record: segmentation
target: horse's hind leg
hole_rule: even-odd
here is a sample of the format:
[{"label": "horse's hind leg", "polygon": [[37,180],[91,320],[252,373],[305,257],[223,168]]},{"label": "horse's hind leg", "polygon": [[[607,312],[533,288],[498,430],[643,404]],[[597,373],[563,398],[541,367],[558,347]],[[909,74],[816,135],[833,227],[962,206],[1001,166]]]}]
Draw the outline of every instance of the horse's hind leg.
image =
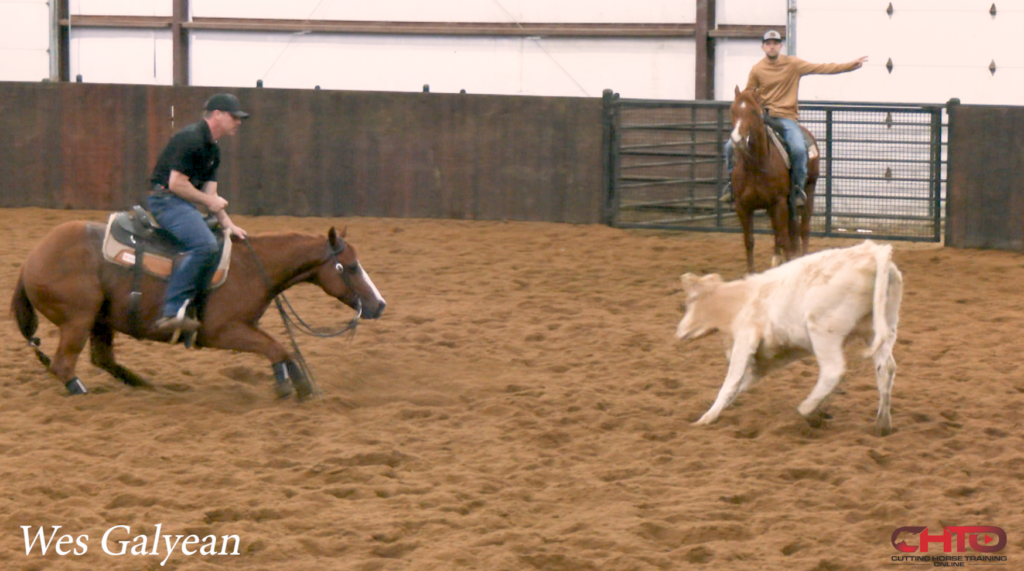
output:
[{"label": "horse's hind leg", "polygon": [[153,388],[150,383],[127,368],[117,363],[113,354],[113,331],[108,325],[98,322],[92,327],[90,346],[91,344],[91,362],[96,366],[106,371],[127,385],[142,388]]},{"label": "horse's hind leg", "polygon": [[59,326],[60,332],[60,341],[50,367],[52,373],[64,384],[71,395],[83,394],[87,392],[85,385],[74,375],[77,361],[88,337],[92,316],[75,319],[70,319],[64,322]]}]

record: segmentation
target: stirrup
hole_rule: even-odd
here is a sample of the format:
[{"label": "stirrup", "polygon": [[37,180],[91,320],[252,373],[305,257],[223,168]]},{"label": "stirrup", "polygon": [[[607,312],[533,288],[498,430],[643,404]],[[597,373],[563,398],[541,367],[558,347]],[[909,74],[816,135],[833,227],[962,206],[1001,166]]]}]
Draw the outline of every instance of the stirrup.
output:
[{"label": "stirrup", "polygon": [[724,203],[730,203],[734,201],[734,195],[731,182],[728,182],[722,189],[722,193],[718,200],[719,202]]},{"label": "stirrup", "polygon": [[807,197],[806,193],[803,189],[795,188],[791,194],[791,198],[794,208],[802,207],[806,205]]}]

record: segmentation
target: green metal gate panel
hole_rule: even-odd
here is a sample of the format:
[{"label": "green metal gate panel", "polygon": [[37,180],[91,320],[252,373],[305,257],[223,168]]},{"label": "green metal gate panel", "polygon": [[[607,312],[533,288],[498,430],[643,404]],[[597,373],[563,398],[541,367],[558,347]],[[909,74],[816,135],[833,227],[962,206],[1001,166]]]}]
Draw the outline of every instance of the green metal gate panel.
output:
[{"label": "green metal gate panel", "polygon": [[[836,237],[868,237],[891,240],[940,241],[945,183],[946,133],[942,105],[915,105],[817,102],[801,104],[801,123],[817,138],[821,157],[812,228],[813,235]],[[612,224],[618,227],[740,232],[738,220],[731,206],[717,201],[727,176],[724,160],[724,145],[731,127],[729,102],[624,100],[611,98],[606,100],[611,123],[608,164]],[[770,233],[770,223],[762,211],[754,220],[757,232]]]}]

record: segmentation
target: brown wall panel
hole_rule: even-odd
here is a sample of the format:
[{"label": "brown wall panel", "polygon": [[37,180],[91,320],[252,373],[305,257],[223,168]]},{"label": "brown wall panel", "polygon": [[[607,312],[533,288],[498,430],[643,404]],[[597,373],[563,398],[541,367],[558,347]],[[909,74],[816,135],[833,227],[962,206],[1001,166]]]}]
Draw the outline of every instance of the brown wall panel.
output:
[{"label": "brown wall panel", "polygon": [[946,246],[966,248],[989,248],[1018,251],[1024,250],[1024,190],[1020,183],[1024,163],[1024,107],[965,105],[949,105],[951,129],[949,140],[949,159],[946,240]]},{"label": "brown wall panel", "polygon": [[[518,97],[453,94],[231,89],[251,114],[237,137],[222,140],[222,165],[218,173],[219,191],[230,203],[231,213],[537,220],[579,223],[601,222],[601,99]],[[0,83],[0,145],[10,150],[0,158],[2,206],[121,209],[143,199],[156,158],[173,132],[199,119],[203,102],[217,88],[84,84]]]}]

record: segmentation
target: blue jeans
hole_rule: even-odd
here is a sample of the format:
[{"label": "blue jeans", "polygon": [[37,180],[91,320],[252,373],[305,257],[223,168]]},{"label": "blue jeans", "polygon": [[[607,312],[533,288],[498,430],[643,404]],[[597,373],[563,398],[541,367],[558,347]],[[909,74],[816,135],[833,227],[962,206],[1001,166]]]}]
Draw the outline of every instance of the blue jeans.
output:
[{"label": "blue jeans", "polygon": [[792,164],[792,184],[803,190],[806,186],[807,172],[808,152],[802,131],[797,121],[791,119],[781,118],[776,118],[777,121],[783,125],[783,135],[790,152],[790,157]]},{"label": "blue jeans", "polygon": [[218,246],[216,238],[207,225],[202,214],[190,202],[167,192],[161,192],[148,196],[147,204],[158,224],[165,230],[172,234],[184,247],[185,254],[182,260],[173,270],[166,290],[163,311],[165,317],[174,316],[182,305],[188,300],[193,300],[198,292],[206,287],[206,283],[218,260]]},{"label": "blue jeans", "polygon": [[[808,152],[802,131],[797,121],[783,118],[774,118],[783,126],[783,136],[790,151],[790,159],[792,163],[792,183],[801,189],[805,188],[807,173]],[[733,169],[733,145],[731,139],[727,139],[724,146],[728,179],[730,182]]]}]

